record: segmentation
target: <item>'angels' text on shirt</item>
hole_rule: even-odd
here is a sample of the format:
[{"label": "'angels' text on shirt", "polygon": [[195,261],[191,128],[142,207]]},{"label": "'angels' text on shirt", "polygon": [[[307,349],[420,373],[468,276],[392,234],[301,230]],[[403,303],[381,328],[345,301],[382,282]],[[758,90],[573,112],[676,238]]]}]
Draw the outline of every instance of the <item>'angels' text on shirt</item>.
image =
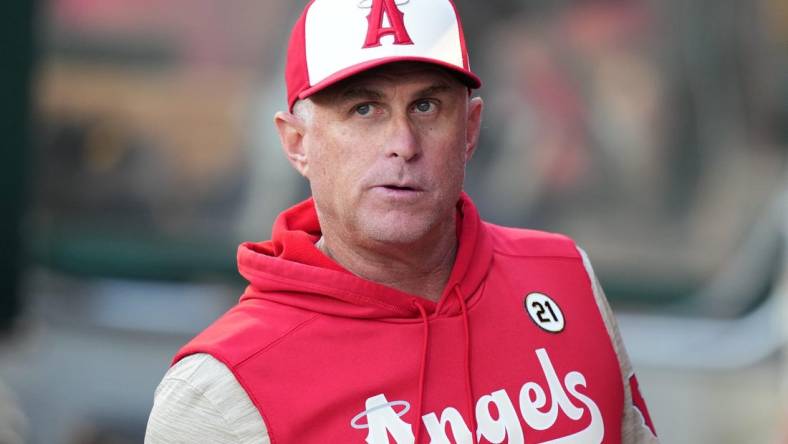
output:
[{"label": "'angels' text on shirt", "polygon": [[[483,438],[492,443],[524,444],[525,440],[524,432],[518,417],[518,413],[530,428],[541,431],[550,429],[562,414],[574,421],[579,421],[587,410],[592,421],[583,429],[567,435],[555,437],[541,444],[574,444],[601,443],[604,436],[604,424],[600,410],[594,401],[576,389],[587,385],[585,376],[577,371],[568,372],[561,382],[545,349],[537,349],[536,354],[547,381],[547,390],[535,382],[526,382],[520,389],[518,399],[519,413],[508,393],[502,389],[482,396],[476,401],[475,412],[477,424],[476,437],[478,442]],[[412,425],[402,420],[402,416],[411,408],[407,401],[389,401],[383,393],[367,398],[364,410],[351,421],[351,426],[356,429],[368,429],[366,440],[368,444],[391,444],[390,437],[397,444],[413,444],[415,440]],[[470,444],[474,442],[469,427],[457,409],[449,406],[442,411],[439,418],[435,412],[424,414],[421,418],[432,444],[451,444],[447,431],[447,425],[458,444]],[[551,403],[547,405],[547,392]],[[581,406],[575,405],[578,400]]]}]

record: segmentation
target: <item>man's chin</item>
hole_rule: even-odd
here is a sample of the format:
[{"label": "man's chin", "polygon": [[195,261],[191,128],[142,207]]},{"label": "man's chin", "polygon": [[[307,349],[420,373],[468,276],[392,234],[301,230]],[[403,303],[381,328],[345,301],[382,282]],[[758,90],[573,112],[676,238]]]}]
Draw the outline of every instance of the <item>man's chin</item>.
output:
[{"label": "man's chin", "polygon": [[373,218],[369,217],[360,221],[360,231],[370,239],[376,242],[391,244],[408,245],[415,244],[433,237],[434,231],[438,225],[438,221],[431,217],[426,217],[422,214],[414,214],[411,212],[390,211],[380,217]]}]

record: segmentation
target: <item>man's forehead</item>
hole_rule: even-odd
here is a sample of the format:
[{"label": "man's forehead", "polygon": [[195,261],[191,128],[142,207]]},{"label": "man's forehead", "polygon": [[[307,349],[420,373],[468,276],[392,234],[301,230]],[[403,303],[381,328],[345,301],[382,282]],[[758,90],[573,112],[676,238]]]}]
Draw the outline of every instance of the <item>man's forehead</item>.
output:
[{"label": "man's forehead", "polygon": [[453,89],[466,89],[465,85],[447,70],[433,64],[414,62],[400,62],[385,65],[368,70],[350,77],[318,93],[313,97],[318,99],[325,98],[337,99],[350,95],[357,95],[360,91],[367,95],[382,94],[380,87],[389,84],[411,83],[424,88]]}]

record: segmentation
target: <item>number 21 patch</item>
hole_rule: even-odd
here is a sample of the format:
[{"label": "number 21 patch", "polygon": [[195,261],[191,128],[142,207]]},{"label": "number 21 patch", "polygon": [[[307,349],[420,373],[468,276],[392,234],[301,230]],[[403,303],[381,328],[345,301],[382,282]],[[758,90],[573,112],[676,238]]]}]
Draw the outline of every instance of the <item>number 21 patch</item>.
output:
[{"label": "number 21 patch", "polygon": [[529,293],[525,299],[524,306],[530,317],[539,327],[546,331],[553,333],[561,332],[565,326],[565,318],[558,304],[547,295],[540,293]]}]

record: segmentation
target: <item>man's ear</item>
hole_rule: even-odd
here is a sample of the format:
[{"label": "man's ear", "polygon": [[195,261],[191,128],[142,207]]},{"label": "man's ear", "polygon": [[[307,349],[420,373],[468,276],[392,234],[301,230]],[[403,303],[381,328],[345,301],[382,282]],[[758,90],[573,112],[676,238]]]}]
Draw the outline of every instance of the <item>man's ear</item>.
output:
[{"label": "man's ear", "polygon": [[466,132],[465,158],[467,163],[473,155],[478,144],[479,136],[481,128],[482,114],[484,106],[483,100],[479,97],[472,97],[469,101],[468,110]]},{"label": "man's ear", "polygon": [[292,113],[286,112],[277,112],[274,117],[274,123],[277,129],[281,145],[286,156],[293,167],[303,176],[307,178],[308,168],[308,160],[304,144],[304,139],[306,128],[305,122],[298,116]]}]

